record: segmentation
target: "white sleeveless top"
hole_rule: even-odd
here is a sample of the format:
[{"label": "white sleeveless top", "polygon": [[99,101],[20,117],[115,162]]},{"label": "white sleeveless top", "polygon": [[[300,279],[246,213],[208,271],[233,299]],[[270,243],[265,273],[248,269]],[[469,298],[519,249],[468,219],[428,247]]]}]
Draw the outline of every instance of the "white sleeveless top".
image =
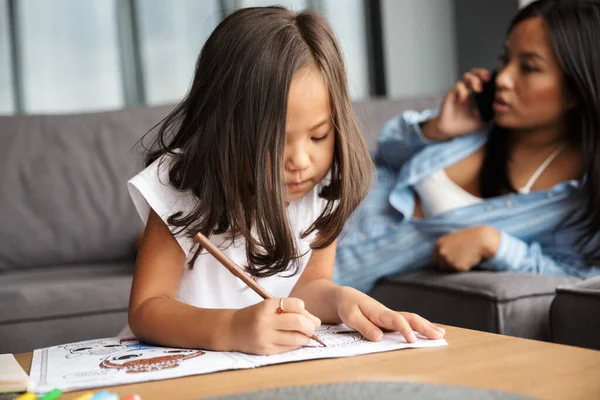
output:
[{"label": "white sleeveless top", "polygon": [[[428,218],[455,209],[472,205],[482,201],[482,198],[473,195],[461,187],[449,178],[443,169],[432,174],[418,182],[414,185],[414,189],[417,193],[421,201],[421,206],[424,217]],[[547,167],[563,149],[566,145],[562,145],[553,152],[538,168],[530,178],[526,185],[517,191],[523,194],[530,193],[531,188],[535,182]]]},{"label": "white sleeveless top", "polygon": [[[192,270],[186,264],[180,283],[177,295],[178,300],[201,308],[242,308],[262,301],[261,297],[250,289],[238,278],[234,276],[210,254],[204,251],[196,260]],[[129,181],[128,188],[133,201],[140,216],[145,224],[151,207],[156,213],[173,232],[174,227],[168,225],[167,218],[177,212],[188,213],[197,204],[197,198],[190,192],[180,192],[170,185],[168,179],[169,157],[163,156],[164,162],[157,160]],[[326,183],[322,182],[304,197],[290,203],[287,210],[291,225],[297,236],[297,247],[301,254],[299,274],[292,276],[290,270],[258,281],[273,297],[287,297],[290,293],[306,265],[311,254],[310,244],[315,237],[315,233],[304,239],[300,239],[300,235],[316,220],[326,205],[326,201],[317,195]],[[224,235],[212,235],[209,239],[216,245],[231,259],[243,268],[247,264],[244,239],[238,239],[227,248]],[[194,256],[194,242],[183,233],[174,236],[186,255],[188,261]]]}]

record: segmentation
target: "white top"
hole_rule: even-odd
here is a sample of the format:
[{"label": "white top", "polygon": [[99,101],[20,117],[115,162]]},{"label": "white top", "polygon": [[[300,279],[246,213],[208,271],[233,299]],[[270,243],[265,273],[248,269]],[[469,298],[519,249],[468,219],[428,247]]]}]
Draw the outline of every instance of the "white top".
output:
[{"label": "white top", "polygon": [[414,185],[414,189],[418,194],[421,201],[421,207],[424,217],[427,218],[455,209],[468,206],[482,201],[482,199],[473,195],[461,187],[449,178],[443,169],[432,174],[418,182]]},{"label": "white top", "polygon": [[[204,250],[196,260],[192,270],[186,264],[180,283],[177,296],[178,300],[201,308],[242,308],[262,301],[261,297],[250,289],[212,256]],[[167,218],[177,212],[188,213],[195,205],[198,199],[190,192],[180,192],[168,183],[168,169],[170,159],[163,156],[166,161],[160,164],[158,159],[128,182],[128,189],[136,208],[145,223],[148,219],[150,207],[174,232],[175,227],[168,225]],[[292,228],[297,234],[298,251],[303,255],[300,260],[301,269],[298,274],[290,277],[291,271],[258,280],[259,284],[275,297],[287,297],[290,293],[307,263],[311,253],[310,244],[315,237],[315,233],[304,239],[300,239],[300,233],[305,231],[318,217],[326,205],[326,200],[317,196],[324,184],[322,182],[304,197],[290,203],[287,209]],[[212,235],[209,239],[216,245],[231,259],[243,268],[247,263],[245,248],[245,240],[238,238],[233,245],[228,246],[223,235]],[[174,236],[185,253],[188,261],[193,257],[194,242],[182,232]]]},{"label": "white top", "polygon": [[[414,185],[414,189],[419,196],[424,217],[427,218],[462,207],[466,207],[482,201],[482,198],[473,195],[461,187],[449,178],[444,170],[439,170],[418,182]],[[532,186],[542,173],[547,167],[565,147],[564,143],[552,153],[538,168],[530,178],[525,186],[517,191],[522,194],[530,193]]]}]

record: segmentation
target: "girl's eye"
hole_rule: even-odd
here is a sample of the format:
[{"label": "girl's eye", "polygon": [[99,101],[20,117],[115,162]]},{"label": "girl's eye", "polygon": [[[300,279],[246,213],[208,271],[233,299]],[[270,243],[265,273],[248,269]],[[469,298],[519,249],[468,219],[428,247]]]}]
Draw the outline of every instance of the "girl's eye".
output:
[{"label": "girl's eye", "polygon": [[498,57],[498,58],[502,66],[507,64],[509,60],[507,55],[505,54],[503,54]]},{"label": "girl's eye", "polygon": [[314,137],[310,138],[314,141],[321,141],[327,138],[329,134],[329,132],[326,133],[326,134],[316,137]]}]

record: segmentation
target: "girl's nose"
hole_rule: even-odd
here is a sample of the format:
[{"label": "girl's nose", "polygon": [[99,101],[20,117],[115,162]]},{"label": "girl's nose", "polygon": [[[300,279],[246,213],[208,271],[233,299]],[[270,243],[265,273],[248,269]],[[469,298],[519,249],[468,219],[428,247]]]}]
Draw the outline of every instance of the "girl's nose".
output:
[{"label": "girl's nose", "polygon": [[289,171],[304,170],[310,166],[310,158],[307,152],[301,149],[295,149],[291,151],[286,161],[286,169],[291,170]]}]

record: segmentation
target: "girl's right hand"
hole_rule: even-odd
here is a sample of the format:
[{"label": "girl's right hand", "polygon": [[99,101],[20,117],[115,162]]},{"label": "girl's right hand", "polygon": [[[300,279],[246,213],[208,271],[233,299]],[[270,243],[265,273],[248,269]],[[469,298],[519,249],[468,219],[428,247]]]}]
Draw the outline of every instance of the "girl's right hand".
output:
[{"label": "girl's right hand", "polygon": [[283,298],[283,313],[277,313],[280,302],[280,298],[266,300],[254,305],[234,311],[231,324],[230,336],[232,340],[230,348],[246,353],[262,355],[277,354],[301,348],[309,343],[310,338],[314,333],[316,328],[321,325],[321,321],[306,310],[303,300],[295,298]]},{"label": "girl's right hand", "polygon": [[481,119],[476,106],[471,99],[472,92],[481,92],[483,83],[488,81],[492,78],[490,72],[485,69],[475,68],[470,71],[465,73],[462,77],[446,95],[442,103],[440,113],[438,117],[430,121],[432,125],[428,126],[431,133],[424,132],[426,136],[433,138],[431,139],[445,140],[475,132],[487,124]]}]

